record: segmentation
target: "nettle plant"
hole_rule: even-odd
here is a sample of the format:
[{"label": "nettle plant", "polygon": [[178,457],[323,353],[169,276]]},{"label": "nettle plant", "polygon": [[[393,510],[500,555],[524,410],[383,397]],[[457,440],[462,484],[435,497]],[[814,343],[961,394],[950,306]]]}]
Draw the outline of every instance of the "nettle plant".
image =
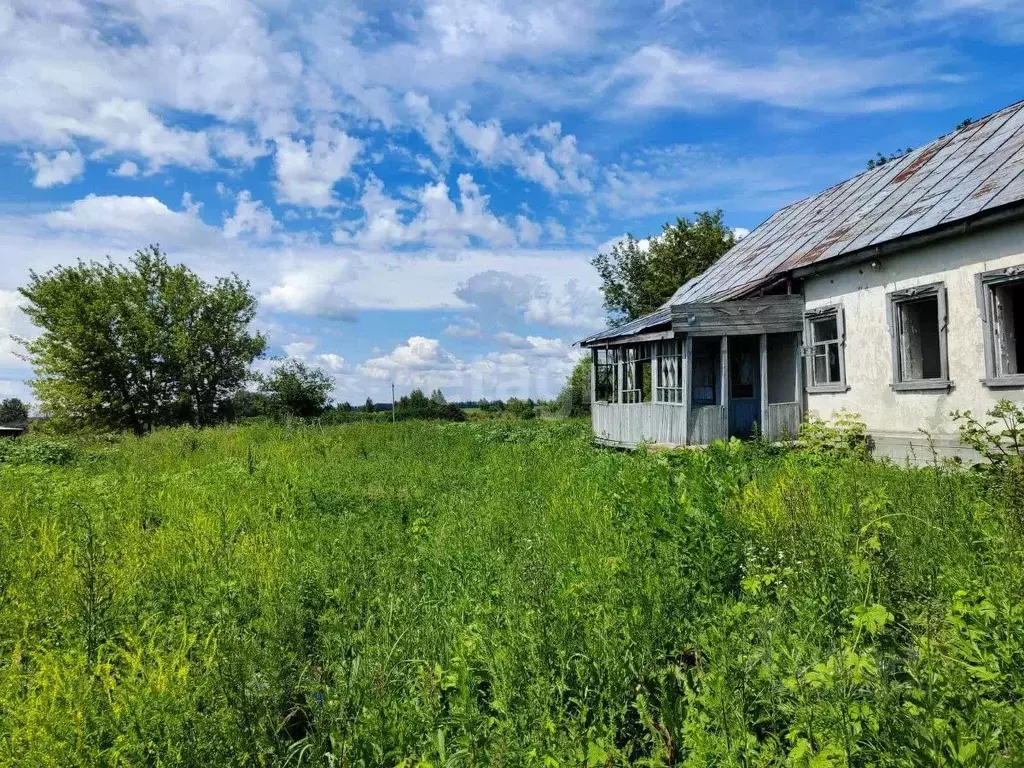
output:
[{"label": "nettle plant", "polygon": [[993,468],[1004,469],[1008,468],[1020,473],[1024,464],[1024,406],[1016,404],[1006,399],[1001,399],[986,415],[984,422],[975,417],[970,410],[953,412],[952,416],[959,426],[959,435],[962,442],[976,450]]},{"label": "nettle plant", "polygon": [[812,454],[822,459],[855,458],[869,458],[871,447],[866,425],[859,414],[843,410],[837,413],[833,421],[826,421],[811,413],[800,428],[798,443],[805,453]]},{"label": "nettle plant", "polygon": [[971,411],[955,412],[951,415],[958,424],[960,441],[972,448],[982,457],[983,461],[979,468],[991,475],[995,481],[997,487],[1004,495],[1007,506],[1015,512],[1019,524],[1024,526],[1024,406],[1002,399],[987,413],[984,421],[974,417]]}]

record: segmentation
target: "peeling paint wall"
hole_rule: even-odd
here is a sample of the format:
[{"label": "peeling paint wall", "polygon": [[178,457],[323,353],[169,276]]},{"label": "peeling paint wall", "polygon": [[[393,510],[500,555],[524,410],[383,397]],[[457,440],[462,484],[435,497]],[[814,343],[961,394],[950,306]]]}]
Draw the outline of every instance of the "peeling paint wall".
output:
[{"label": "peeling paint wall", "polygon": [[[927,246],[906,253],[882,258],[877,271],[868,264],[842,268],[807,279],[804,286],[808,309],[841,302],[845,310],[847,392],[838,394],[807,394],[808,411],[828,419],[841,408],[859,413],[872,433],[883,442],[922,442],[921,428],[953,447],[956,427],[949,413],[969,409],[980,415],[1002,397],[1024,403],[1024,389],[988,389],[981,381],[985,376],[984,333],[975,280],[977,273],[1024,264],[1024,223],[1016,223]],[[890,388],[893,381],[891,336],[887,323],[887,296],[890,292],[942,281],[947,291],[949,376],[953,383],[951,391],[895,392]],[[895,450],[896,458],[903,457],[900,449]]]}]

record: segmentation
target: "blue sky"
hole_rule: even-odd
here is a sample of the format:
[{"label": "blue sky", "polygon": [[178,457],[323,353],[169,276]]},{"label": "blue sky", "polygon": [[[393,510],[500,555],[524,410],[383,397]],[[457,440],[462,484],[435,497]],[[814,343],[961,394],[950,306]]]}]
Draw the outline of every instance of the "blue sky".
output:
[{"label": "blue sky", "polygon": [[15,293],[30,271],[107,255],[120,260],[153,241],[206,278],[235,272],[251,281],[272,353],[321,365],[336,378],[336,400],[387,399],[392,380],[400,390],[442,387],[451,398],[553,396],[578,355],[571,342],[602,326],[601,294],[589,259],[627,232],[643,237],[677,216],[721,206],[731,227],[750,230],[780,207],[858,172],[875,152],[921,145],[958,124],[1024,98],[1024,5],[1014,0],[876,0],[833,2],[541,0],[427,0],[333,4],[271,0],[46,0],[0,0],[0,395],[26,395],[29,372],[11,335],[31,336]]}]

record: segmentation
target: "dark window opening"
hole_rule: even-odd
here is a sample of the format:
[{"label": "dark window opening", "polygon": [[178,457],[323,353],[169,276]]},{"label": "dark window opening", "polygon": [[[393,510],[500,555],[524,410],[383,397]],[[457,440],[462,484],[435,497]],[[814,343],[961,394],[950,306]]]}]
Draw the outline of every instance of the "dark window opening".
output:
[{"label": "dark window opening", "polygon": [[595,387],[595,399],[600,402],[615,402],[617,398],[617,353],[615,349],[597,349],[596,354]]},{"label": "dark window opening", "polygon": [[1014,375],[1024,373],[1024,280],[993,286],[994,327],[997,371],[997,375]]},{"label": "dark window opening", "polygon": [[692,405],[697,406],[716,405],[719,401],[718,393],[721,363],[720,338],[693,338],[692,347]]},{"label": "dark window opening", "polygon": [[942,378],[941,347],[938,296],[931,296],[923,298],[898,302],[899,320],[899,357],[901,381],[912,381]]}]

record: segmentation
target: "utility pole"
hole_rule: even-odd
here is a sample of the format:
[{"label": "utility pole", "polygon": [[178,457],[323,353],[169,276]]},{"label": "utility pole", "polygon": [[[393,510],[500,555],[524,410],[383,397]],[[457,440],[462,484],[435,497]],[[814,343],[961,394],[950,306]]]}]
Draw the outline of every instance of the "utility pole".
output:
[{"label": "utility pole", "polygon": [[392,397],[392,419],[393,425],[396,420],[395,405],[395,386],[394,382],[391,383]]}]

